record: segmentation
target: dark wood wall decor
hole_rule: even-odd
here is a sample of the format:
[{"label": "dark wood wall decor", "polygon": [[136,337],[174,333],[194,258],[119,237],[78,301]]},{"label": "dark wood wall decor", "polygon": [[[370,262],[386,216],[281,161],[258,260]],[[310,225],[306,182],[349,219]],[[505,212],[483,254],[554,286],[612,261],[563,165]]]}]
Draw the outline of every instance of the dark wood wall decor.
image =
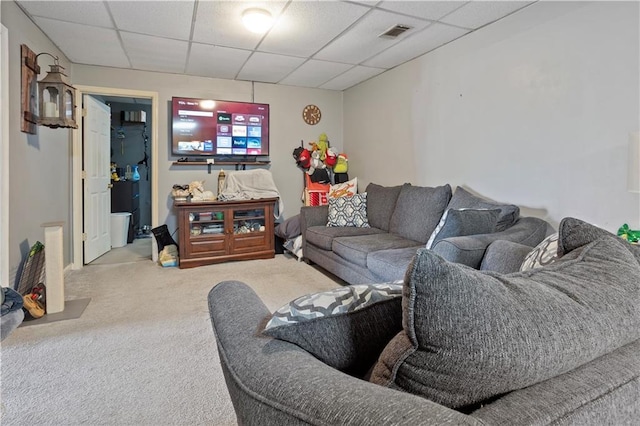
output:
[{"label": "dark wood wall decor", "polygon": [[36,134],[38,118],[38,112],[37,108],[38,100],[38,93],[37,78],[40,72],[40,68],[37,64],[36,54],[23,43],[21,49],[22,66],[21,77],[22,82],[21,87],[22,113],[22,118],[21,131],[31,134]]}]

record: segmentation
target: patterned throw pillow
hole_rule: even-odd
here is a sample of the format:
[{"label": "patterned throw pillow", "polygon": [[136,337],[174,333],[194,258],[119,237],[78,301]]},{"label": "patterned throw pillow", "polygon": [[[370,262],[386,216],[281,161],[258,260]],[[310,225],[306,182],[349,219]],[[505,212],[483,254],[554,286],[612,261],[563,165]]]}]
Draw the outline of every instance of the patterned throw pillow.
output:
[{"label": "patterned throw pillow", "polygon": [[327,227],[369,227],[367,215],[367,205],[366,201],[367,192],[360,194],[356,194],[350,197],[329,198],[328,211],[328,218]]},{"label": "patterned throw pillow", "polygon": [[337,369],[361,376],[371,367],[384,347],[402,328],[401,300],[403,281],[389,283],[347,286],[324,292],[302,296],[279,308],[273,315],[265,327],[264,334],[296,344],[327,364]]},{"label": "patterned throw pillow", "polygon": [[432,233],[426,245],[426,249],[430,249],[440,240],[451,237],[473,235],[491,233],[495,231],[500,209],[465,209],[449,209],[444,212],[439,223]]},{"label": "patterned throw pillow", "polygon": [[554,233],[548,236],[533,249],[525,258],[520,268],[520,271],[526,271],[531,269],[543,267],[554,262],[559,258],[558,251],[558,245],[559,233]]},{"label": "patterned throw pillow", "polygon": [[330,198],[349,197],[355,195],[357,192],[357,177],[356,177],[346,182],[333,185],[331,185],[327,197]]}]

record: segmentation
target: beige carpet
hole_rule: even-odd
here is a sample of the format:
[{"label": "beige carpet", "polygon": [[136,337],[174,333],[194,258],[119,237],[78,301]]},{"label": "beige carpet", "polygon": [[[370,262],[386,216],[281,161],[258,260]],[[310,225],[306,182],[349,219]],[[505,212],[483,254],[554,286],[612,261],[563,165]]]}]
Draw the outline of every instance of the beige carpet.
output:
[{"label": "beige carpet", "polygon": [[1,345],[1,369],[2,425],[234,425],[236,420],[223,378],[208,313],[207,295],[212,286],[223,280],[241,280],[252,286],[271,310],[298,296],[339,286],[335,281],[312,267],[284,255],[277,255],[275,259],[235,262],[190,269],[163,268],[148,260],[117,264],[91,265],[67,275],[65,281],[67,299],[92,298],[81,318],[61,322],[17,328]]},{"label": "beige carpet", "polygon": [[134,261],[145,260],[151,259],[151,252],[152,238],[140,238],[138,239],[134,239],[133,242],[122,247],[110,249],[110,251],[99,257],[90,263],[92,265],[100,265],[126,263]]}]

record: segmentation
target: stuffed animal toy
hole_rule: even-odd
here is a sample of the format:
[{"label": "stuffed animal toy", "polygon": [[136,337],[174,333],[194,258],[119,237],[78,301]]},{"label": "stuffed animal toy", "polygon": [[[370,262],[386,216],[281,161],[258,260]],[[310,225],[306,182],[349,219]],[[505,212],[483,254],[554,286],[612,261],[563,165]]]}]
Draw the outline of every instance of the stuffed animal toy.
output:
[{"label": "stuffed animal toy", "polygon": [[120,179],[117,173],[117,165],[115,162],[111,162],[110,164],[111,180],[115,181],[119,181]]},{"label": "stuffed animal toy", "polygon": [[336,165],[337,161],[338,154],[336,152],[333,148],[328,148],[326,153],[326,157],[324,161],[325,165],[328,167],[332,168]]},{"label": "stuffed animal toy", "polygon": [[348,170],[348,159],[346,154],[342,153],[340,153],[337,158],[337,162],[333,168],[334,173],[346,173]]},{"label": "stuffed animal toy", "polygon": [[320,159],[324,162],[326,158],[326,154],[329,147],[329,142],[326,133],[322,133],[319,137],[318,142],[316,145],[317,146],[317,150],[321,152]]},{"label": "stuffed animal toy", "polygon": [[293,156],[296,162],[298,167],[302,168],[303,170],[307,170],[311,164],[311,156],[310,151],[302,147],[296,147],[293,152]]},{"label": "stuffed animal toy", "polygon": [[188,185],[189,189],[189,193],[190,193],[192,197],[192,201],[216,200],[216,196],[214,195],[212,191],[208,191],[204,190],[204,180],[200,181],[193,181]]}]

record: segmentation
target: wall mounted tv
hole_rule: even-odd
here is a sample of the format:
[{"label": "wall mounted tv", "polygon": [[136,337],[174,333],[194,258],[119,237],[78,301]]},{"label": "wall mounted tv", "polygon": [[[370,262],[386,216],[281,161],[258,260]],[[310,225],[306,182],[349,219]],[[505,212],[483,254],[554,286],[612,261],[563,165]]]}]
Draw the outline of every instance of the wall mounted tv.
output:
[{"label": "wall mounted tv", "polygon": [[218,158],[222,160],[226,158],[252,158],[269,155],[269,104],[173,97],[172,102],[172,154],[180,156],[193,157],[205,157]]}]

